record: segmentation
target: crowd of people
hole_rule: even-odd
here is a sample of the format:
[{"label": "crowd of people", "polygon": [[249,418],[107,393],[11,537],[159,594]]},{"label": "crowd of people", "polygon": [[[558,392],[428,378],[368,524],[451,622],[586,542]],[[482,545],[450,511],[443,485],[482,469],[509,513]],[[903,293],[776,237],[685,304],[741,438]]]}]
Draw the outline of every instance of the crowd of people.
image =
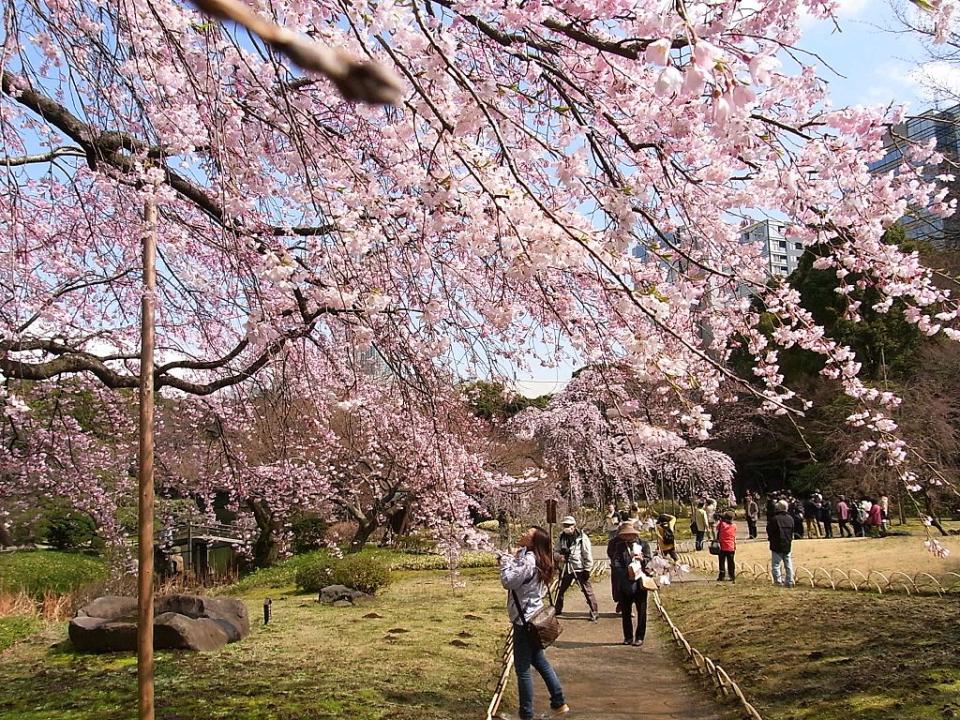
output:
[{"label": "crowd of people", "polygon": [[[562,519],[560,532],[555,544],[547,532],[538,526],[527,527],[517,539],[518,551],[500,553],[501,583],[508,592],[508,613],[514,628],[514,660],[518,682],[521,720],[533,717],[533,668],[540,674],[548,689],[552,715],[562,715],[569,711],[560,681],[530,630],[527,622],[544,608],[544,598],[555,575],[559,579],[554,607],[557,617],[563,613],[565,593],[576,583],[586,601],[592,623],[599,619],[599,607],[591,580],[595,561],[592,540],[571,515]],[[622,625],[624,645],[643,646],[646,629],[648,591],[656,587],[653,576],[661,576],[677,559],[676,516],[666,513],[651,513],[634,503],[626,510],[609,504],[603,525],[607,535],[606,553],[610,563],[611,590]],[[789,491],[769,493],[765,501],[766,533],[771,555],[771,572],[775,584],[791,588],[794,584],[792,545],[794,539],[879,536],[887,532],[889,505],[888,497],[849,499],[843,494],[828,500],[818,489],[802,500]],[[699,552],[709,540],[710,552],[718,557],[718,581],[736,581],[737,526],[732,508],[719,509],[716,499],[702,496],[691,504],[690,530]],[[742,507],[749,540],[758,538],[762,499],[748,490]],[[502,512],[498,523],[501,542],[506,540],[507,518]],[[645,532],[655,544],[656,550],[643,536]]]}]

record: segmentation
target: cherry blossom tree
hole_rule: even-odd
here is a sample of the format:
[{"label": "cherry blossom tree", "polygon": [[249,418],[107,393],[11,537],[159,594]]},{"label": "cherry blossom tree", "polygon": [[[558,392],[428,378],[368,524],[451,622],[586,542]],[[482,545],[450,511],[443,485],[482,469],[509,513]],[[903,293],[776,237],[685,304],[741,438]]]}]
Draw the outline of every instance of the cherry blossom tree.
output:
[{"label": "cherry blossom tree", "polygon": [[706,493],[731,497],[734,462],[725,453],[701,447],[690,447],[681,433],[687,422],[679,407],[696,403],[695,393],[670,393],[675,403],[668,402],[668,394],[645,386],[624,367],[598,367],[581,370],[576,378],[542,410],[529,409],[514,418],[510,425],[523,437],[534,438],[539,442],[546,467],[566,483],[566,495],[579,502],[587,494],[599,502],[616,497],[643,498],[649,501],[659,499],[663,488],[670,487],[674,496],[681,494],[691,497]]},{"label": "cherry blossom tree", "polygon": [[[909,468],[910,452],[891,415],[898,398],[862,381],[856,355],[817,325],[786,280],[768,280],[759,248],[740,241],[738,220],[766,213],[787,220],[790,242],[826,248],[817,266],[837,273],[840,294],[870,286],[881,311],[897,300],[920,331],[958,338],[956,301],[916,256],[881,241],[883,231],[913,205],[947,216],[956,204],[921,168],[939,161],[931,146],[907,148],[909,162],[898,173],[870,174],[866,164],[883,156],[884,129],[903,118],[903,109],[835,108],[801,44],[802,17],[831,18],[836,1],[789,0],[664,3],[654,0],[549,3],[415,0],[399,3],[257,1],[254,12],[358,58],[373,58],[403,81],[396,108],[352,104],[326,79],[304,74],[271,47],[173,0],[105,4],[81,0],[19,0],[5,5],[0,64],[0,127],[5,149],[0,215],[0,373],[11,382],[29,381],[37,393],[79,373],[114,391],[137,387],[138,238],[145,229],[139,210],[148,197],[159,207],[156,388],[163,395],[182,393],[216,399],[283,361],[287,347],[301,341],[376,352],[425,407],[453,366],[465,375],[519,361],[532,344],[545,362],[555,362],[567,346],[591,363],[622,364],[653,390],[686,398],[671,430],[693,439],[707,436],[712,422],[704,408],[753,393],[769,412],[797,415],[807,407],[779,372],[778,348],[798,346],[816,353],[858,406],[851,418],[876,436],[853,455],[892,464],[915,487],[926,479]],[[954,0],[923,0],[938,28],[948,31]],[[724,361],[739,347],[753,360],[752,377],[739,377]],[[764,333],[746,292],[754,293],[775,326]],[[65,427],[58,454],[75,431]]]}]

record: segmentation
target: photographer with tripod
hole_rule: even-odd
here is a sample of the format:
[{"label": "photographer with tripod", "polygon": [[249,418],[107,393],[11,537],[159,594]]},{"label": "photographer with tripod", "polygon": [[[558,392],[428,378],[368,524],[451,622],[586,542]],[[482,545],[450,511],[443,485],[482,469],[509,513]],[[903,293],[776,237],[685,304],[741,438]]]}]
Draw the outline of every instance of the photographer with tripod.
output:
[{"label": "photographer with tripod", "polygon": [[561,556],[560,569],[560,581],[555,604],[555,612],[557,616],[561,615],[566,591],[575,580],[585,596],[590,612],[590,621],[597,622],[599,618],[597,601],[590,580],[593,565],[592,544],[586,533],[576,527],[576,520],[571,516],[565,516],[562,521],[562,529],[557,542],[557,554]]}]

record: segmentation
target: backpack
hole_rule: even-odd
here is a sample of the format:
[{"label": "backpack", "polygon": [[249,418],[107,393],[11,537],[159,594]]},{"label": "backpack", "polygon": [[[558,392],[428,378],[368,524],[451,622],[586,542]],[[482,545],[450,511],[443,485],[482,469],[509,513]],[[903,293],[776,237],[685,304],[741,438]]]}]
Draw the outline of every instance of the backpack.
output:
[{"label": "backpack", "polygon": [[663,534],[663,541],[665,545],[673,544],[675,541],[675,536],[673,531],[667,526],[665,526]]}]

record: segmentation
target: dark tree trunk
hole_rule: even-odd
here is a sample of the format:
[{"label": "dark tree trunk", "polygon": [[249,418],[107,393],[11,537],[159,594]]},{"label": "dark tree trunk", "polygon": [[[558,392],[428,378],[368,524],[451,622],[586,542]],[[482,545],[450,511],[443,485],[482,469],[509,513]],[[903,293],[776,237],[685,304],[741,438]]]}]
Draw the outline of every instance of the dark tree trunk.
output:
[{"label": "dark tree trunk", "polygon": [[9,531],[4,525],[0,524],[0,547],[13,546],[14,542],[11,534]]},{"label": "dark tree trunk", "polygon": [[348,552],[352,553],[362,550],[371,535],[380,525],[375,517],[369,517],[361,521],[356,532],[351,540]]},{"label": "dark tree trunk", "polygon": [[259,530],[259,534],[253,546],[254,562],[255,567],[268,567],[276,563],[279,558],[279,534],[282,529],[282,522],[274,517],[266,501],[253,499],[249,499],[247,503],[253,514]]}]

